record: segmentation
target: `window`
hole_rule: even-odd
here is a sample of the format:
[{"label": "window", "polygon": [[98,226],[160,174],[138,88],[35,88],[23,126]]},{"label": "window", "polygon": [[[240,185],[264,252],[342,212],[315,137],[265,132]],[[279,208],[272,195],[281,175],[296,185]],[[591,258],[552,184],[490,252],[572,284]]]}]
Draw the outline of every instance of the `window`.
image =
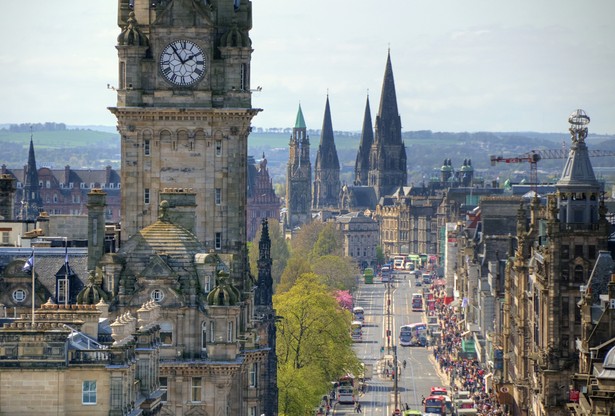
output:
[{"label": "window", "polygon": [[215,330],[215,323],[214,321],[210,321],[210,331],[209,329],[210,335],[210,342],[215,342],[215,334],[214,336]]},{"label": "window", "polygon": [[95,183],[90,183],[90,189],[94,189],[95,187]]},{"label": "window", "polygon": [[216,232],[215,235],[215,249],[221,249],[222,243],[222,239],[221,232]]},{"label": "window", "polygon": [[215,203],[216,205],[220,205],[221,203],[221,188],[215,188]]},{"label": "window", "polygon": [[64,303],[68,302],[69,287],[69,283],[68,279],[60,279],[59,281],[58,279],[57,294],[57,303],[60,304],[64,304]]},{"label": "window", "polygon": [[194,402],[201,402],[202,400],[202,378],[200,377],[192,377],[191,386],[191,401]]},{"label": "window", "polygon": [[203,322],[201,325],[201,350],[206,350],[207,348],[207,322]]},{"label": "window", "polygon": [[574,256],[577,257],[583,257],[583,245],[575,245],[574,250]]},{"label": "window", "polygon": [[258,363],[252,363],[249,370],[249,387],[255,388],[258,387]]},{"label": "window", "polygon": [[233,321],[229,321],[227,324],[227,342],[233,342]]},{"label": "window", "polygon": [[221,156],[222,154],[222,141],[220,140],[216,140],[215,145],[215,155],[217,156]]},{"label": "window", "polygon": [[75,184],[71,182],[70,184],[69,182],[69,189],[73,189],[74,185]]},{"label": "window", "polygon": [[14,291],[12,295],[14,301],[19,303],[24,301],[26,297],[26,293],[25,290],[21,289],[18,289]]},{"label": "window", "polygon": [[96,380],[87,380],[82,382],[82,404],[87,405],[96,405]]},{"label": "window", "polygon": [[86,189],[86,184],[82,182],[80,184],[80,188],[82,189]]},{"label": "window", "polygon": [[154,289],[151,293],[151,299],[155,301],[156,302],[160,302],[162,301],[164,297],[164,293],[159,289]]},{"label": "window", "polygon": [[251,406],[249,412],[249,416],[258,416],[257,409],[257,407],[255,406]]},{"label": "window", "polygon": [[58,203],[58,197],[55,193],[53,196],[53,201],[54,203]]},{"label": "window", "polygon": [[145,188],[144,191],[144,202],[145,204],[149,204],[150,202],[150,192],[149,188]]},{"label": "window", "polygon": [[10,241],[9,236],[10,238],[9,232],[2,232],[2,244],[7,245],[5,244],[9,244]]},{"label": "window", "polygon": [[113,183],[109,183],[108,185],[109,189],[114,189],[115,184]]},{"label": "window", "polygon": [[166,346],[174,344],[173,343],[173,325],[170,323],[166,322],[162,322],[160,325],[160,336],[162,345],[166,345]]},{"label": "window", "polygon": [[167,377],[160,377],[159,380],[161,394],[161,399],[162,403],[167,401],[168,381]]},{"label": "window", "polygon": [[149,156],[150,154],[150,140],[145,140],[144,143],[144,154],[145,156]]}]

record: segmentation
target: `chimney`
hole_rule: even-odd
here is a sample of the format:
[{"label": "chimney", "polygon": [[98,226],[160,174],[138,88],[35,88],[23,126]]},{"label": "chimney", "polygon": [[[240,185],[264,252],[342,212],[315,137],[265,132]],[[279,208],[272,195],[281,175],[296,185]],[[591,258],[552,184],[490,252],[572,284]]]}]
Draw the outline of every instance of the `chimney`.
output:
[{"label": "chimney", "polygon": [[105,219],[106,193],[99,189],[92,189],[88,194],[88,200],[87,204],[88,212],[88,270],[95,270],[96,266],[104,254],[105,250]]},{"label": "chimney", "polygon": [[16,188],[15,189],[16,179],[12,175],[8,174],[0,174],[0,218],[9,221],[13,220],[14,201]]}]

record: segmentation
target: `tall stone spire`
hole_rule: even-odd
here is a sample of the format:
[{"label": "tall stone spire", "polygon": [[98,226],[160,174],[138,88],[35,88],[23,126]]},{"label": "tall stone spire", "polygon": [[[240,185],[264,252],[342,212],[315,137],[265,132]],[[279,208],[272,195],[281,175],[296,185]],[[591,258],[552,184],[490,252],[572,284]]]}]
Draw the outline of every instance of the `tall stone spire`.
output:
[{"label": "tall stone spire", "polygon": [[333,207],[337,208],[339,204],[340,182],[339,176],[340,170],[340,165],[334,139],[329,100],[327,96],[320,142],[315,163],[315,177],[313,191],[312,205],[314,209],[319,209],[327,207]]},{"label": "tall stone spire", "polygon": [[295,123],[290,139],[289,146],[289,160],[287,164],[286,203],[287,214],[286,215],[286,227],[292,230],[310,221],[311,217],[311,199],[312,193],[310,151],[310,144],[306,126],[302,111],[300,104],[299,106]]},{"label": "tall stone spire", "polygon": [[270,239],[267,219],[262,219],[262,226],[261,237],[259,243],[258,274],[258,280],[255,295],[255,306],[265,306],[272,307],[273,282],[271,272],[272,261],[271,256],[271,241]]},{"label": "tall stone spire", "polygon": [[40,195],[40,190],[38,174],[36,163],[32,134],[31,133],[28,158],[28,162],[24,169],[24,184],[22,192],[20,219],[25,220],[36,220],[43,207],[42,204],[42,199]]},{"label": "tall stone spire", "polygon": [[401,120],[399,115],[391,60],[389,51],[385,68],[379,110],[375,122],[375,133],[374,142],[370,151],[370,170],[368,176],[368,185],[373,186],[378,198],[391,194],[398,188],[407,184],[407,169],[406,152],[401,133]]},{"label": "tall stone spire", "polygon": [[359,148],[356,159],[355,166],[355,177],[354,184],[358,186],[367,185],[368,183],[369,162],[370,150],[374,140],[373,125],[372,125],[370,105],[368,95],[366,102],[363,124]]}]

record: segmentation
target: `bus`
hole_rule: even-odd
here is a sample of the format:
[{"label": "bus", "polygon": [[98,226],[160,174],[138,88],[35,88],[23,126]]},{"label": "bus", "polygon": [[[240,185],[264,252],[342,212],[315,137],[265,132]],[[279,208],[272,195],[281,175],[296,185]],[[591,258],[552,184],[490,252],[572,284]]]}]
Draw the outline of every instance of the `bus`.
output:
[{"label": "bus", "polygon": [[381,277],[382,283],[386,283],[392,280],[392,270],[390,264],[386,264],[382,266],[381,271]]},{"label": "bus", "polygon": [[405,270],[405,266],[406,256],[404,255],[397,255],[393,257],[393,269],[396,270]]},{"label": "bus", "polygon": [[423,311],[423,295],[419,293],[413,293],[412,296],[412,311]]},{"label": "bus", "polygon": [[353,310],[353,316],[355,321],[364,321],[364,309],[361,307],[354,307]]},{"label": "bus", "polygon": [[351,338],[353,342],[358,342],[362,341],[362,322],[356,320],[351,322]]},{"label": "bus", "polygon": [[446,415],[446,403],[445,396],[439,395],[434,396],[430,396],[425,399],[424,404],[424,413],[430,413],[438,415]]},{"label": "bus", "polygon": [[426,335],[427,325],[424,323],[415,323],[413,324],[404,325],[400,327],[399,336],[399,345],[404,346],[412,346],[419,345],[424,346],[426,342]]},{"label": "bus", "polygon": [[336,392],[337,399],[339,403],[355,403],[355,380],[353,375],[348,374],[342,377],[337,381],[335,390]]},{"label": "bus", "polygon": [[366,284],[373,284],[374,272],[373,268],[365,268],[364,271],[363,276],[365,285]]}]

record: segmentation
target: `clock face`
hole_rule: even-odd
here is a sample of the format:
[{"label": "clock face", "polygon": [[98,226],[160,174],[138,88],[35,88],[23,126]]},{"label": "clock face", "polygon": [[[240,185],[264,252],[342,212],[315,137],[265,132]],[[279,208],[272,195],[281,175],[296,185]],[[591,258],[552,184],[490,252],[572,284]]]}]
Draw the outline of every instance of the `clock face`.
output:
[{"label": "clock face", "polygon": [[176,85],[183,86],[188,86],[193,84],[200,80],[205,72],[205,57],[201,48],[193,42],[185,40],[176,40],[167,45],[163,50],[160,56],[160,70],[165,79]]}]

